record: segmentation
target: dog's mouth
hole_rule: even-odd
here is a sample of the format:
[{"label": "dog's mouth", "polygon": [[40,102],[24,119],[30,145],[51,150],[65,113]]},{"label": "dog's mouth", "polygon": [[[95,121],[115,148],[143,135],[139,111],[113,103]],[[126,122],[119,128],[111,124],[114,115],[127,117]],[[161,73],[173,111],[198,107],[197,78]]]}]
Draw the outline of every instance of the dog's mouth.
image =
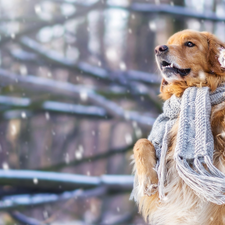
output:
[{"label": "dog's mouth", "polygon": [[190,73],[191,69],[187,68],[189,69],[181,69],[175,66],[174,63],[170,63],[166,61],[162,61],[161,64],[161,70],[166,73],[166,72],[179,74],[183,77],[188,75]]}]

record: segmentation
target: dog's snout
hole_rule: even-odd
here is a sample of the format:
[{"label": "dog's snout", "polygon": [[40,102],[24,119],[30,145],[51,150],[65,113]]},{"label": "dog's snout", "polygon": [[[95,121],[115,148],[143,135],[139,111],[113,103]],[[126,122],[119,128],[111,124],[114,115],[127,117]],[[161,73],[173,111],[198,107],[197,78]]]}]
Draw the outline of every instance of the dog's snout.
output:
[{"label": "dog's snout", "polygon": [[169,51],[168,50],[168,46],[164,45],[159,45],[161,46],[157,46],[155,49],[155,54],[159,54],[160,53]]}]

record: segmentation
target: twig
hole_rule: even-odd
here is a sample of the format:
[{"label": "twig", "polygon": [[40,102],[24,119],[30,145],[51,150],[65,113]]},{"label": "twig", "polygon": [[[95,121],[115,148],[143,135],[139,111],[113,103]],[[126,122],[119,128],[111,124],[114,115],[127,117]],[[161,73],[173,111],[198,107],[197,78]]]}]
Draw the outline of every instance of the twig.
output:
[{"label": "twig", "polygon": [[45,171],[54,171],[59,170],[66,167],[74,167],[84,163],[92,163],[92,162],[107,158],[113,156],[113,155],[122,154],[126,152],[131,150],[132,149],[134,144],[132,144],[130,145],[125,147],[114,149],[109,150],[103,153],[97,154],[93,156],[87,157],[85,157],[79,160],[75,159],[77,160],[70,161],[70,163],[65,163],[65,162],[52,165],[48,167],[38,169],[38,170]]}]

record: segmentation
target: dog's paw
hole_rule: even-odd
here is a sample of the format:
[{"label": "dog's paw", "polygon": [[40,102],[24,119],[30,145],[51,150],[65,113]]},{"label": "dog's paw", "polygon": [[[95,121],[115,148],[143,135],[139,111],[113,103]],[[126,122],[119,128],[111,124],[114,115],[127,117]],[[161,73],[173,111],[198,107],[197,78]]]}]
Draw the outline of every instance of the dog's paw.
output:
[{"label": "dog's paw", "polygon": [[146,195],[150,196],[154,194],[157,190],[158,185],[158,178],[156,170],[155,172],[156,158],[155,151],[154,147],[150,141],[146,139],[141,139],[135,144],[134,149],[134,157],[136,172],[136,177],[138,181],[139,191],[142,195]]}]

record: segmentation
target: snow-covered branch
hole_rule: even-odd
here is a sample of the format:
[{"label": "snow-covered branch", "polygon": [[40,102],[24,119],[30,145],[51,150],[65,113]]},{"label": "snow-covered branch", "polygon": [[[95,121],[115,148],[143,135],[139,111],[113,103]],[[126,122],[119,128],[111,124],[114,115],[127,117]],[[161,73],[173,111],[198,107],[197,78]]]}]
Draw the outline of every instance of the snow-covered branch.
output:
[{"label": "snow-covered branch", "polygon": [[31,194],[21,195],[17,195],[5,197],[1,199],[0,204],[0,211],[10,211],[26,207],[35,206],[39,206],[45,204],[52,204],[58,202],[69,200],[73,199],[76,200],[84,199],[92,197],[99,197],[105,195],[107,192],[108,187],[100,186],[102,187],[98,187],[88,190],[83,190],[79,189],[72,191],[67,191],[60,194],[37,194],[29,195]]},{"label": "snow-covered branch", "polygon": [[121,193],[125,191],[130,191],[132,187],[133,183],[133,176],[127,175],[104,175],[100,177],[79,175],[51,172],[46,172],[27,170],[0,170],[0,185],[10,185],[16,188],[16,187],[28,189],[33,190],[31,189],[42,191],[51,191],[51,193],[56,192],[70,190],[79,189],[77,188],[88,189],[93,188],[101,186],[107,186],[109,192],[114,193]]},{"label": "snow-covered branch", "polygon": [[[90,76],[94,78],[103,80],[108,82],[112,82],[120,84],[124,86],[125,85],[132,81],[142,82],[148,84],[154,84],[159,85],[161,79],[157,75],[151,74],[144,72],[131,70],[127,71],[109,71],[101,67],[94,66],[89,64],[85,62],[80,62],[76,63],[76,62],[68,59],[61,55],[57,52],[52,50],[47,49],[37,42],[32,39],[28,37],[22,37],[20,40],[21,45],[35,53],[39,55],[42,59],[53,64],[59,65],[64,68],[69,69],[73,71],[77,71],[78,73],[82,73],[82,76]],[[17,55],[13,54],[18,57],[18,52]],[[123,80],[120,80],[122,76]]]},{"label": "snow-covered branch", "polygon": [[184,17],[188,18],[192,18],[202,20],[210,20],[216,22],[221,22],[225,21],[225,16],[218,16],[214,13],[210,11],[199,12],[190,8],[179,6],[173,6],[166,4],[160,4],[154,5],[156,4],[142,3],[134,3],[127,7],[126,7],[110,4],[109,7],[118,8],[122,9],[136,12],[149,14],[154,13],[159,13],[171,15],[184,18]]},{"label": "snow-covered branch", "polygon": [[[46,194],[29,194],[29,191],[27,194],[19,195],[8,196],[1,198],[0,205],[0,210],[14,210],[22,207],[46,204],[47,203],[51,203],[68,200],[69,199],[80,199],[101,196],[105,194],[118,194],[131,191],[133,184],[133,176],[121,175],[104,175],[100,177],[95,177],[80,175],[67,174],[63,173],[45,172],[34,171],[16,170],[0,170],[0,184],[10,186],[23,188],[30,191],[35,190],[41,192],[45,191]],[[63,192],[64,193],[56,194],[59,192]],[[48,194],[49,192],[53,194]]]},{"label": "snow-covered branch", "polygon": [[131,111],[126,111],[114,102],[111,101],[89,89],[84,89],[84,86],[80,87],[69,83],[65,83],[59,82],[44,78],[40,78],[32,76],[23,76],[17,75],[5,70],[0,69],[0,77],[2,85],[11,85],[22,88],[25,90],[30,90],[33,92],[43,92],[51,94],[59,94],[63,96],[84,100],[84,99],[89,102],[97,106],[102,108],[111,116],[115,119],[125,120],[130,121],[135,121],[141,126],[148,127],[153,125],[155,119],[149,116],[145,115],[140,115],[139,113]]},{"label": "snow-covered branch", "polygon": [[1,95],[0,98],[0,102],[1,106],[6,106],[3,111],[4,111],[3,116],[6,119],[10,119],[14,118],[18,116],[21,117],[21,113],[24,112],[29,112],[25,114],[27,115],[26,116],[32,115],[34,110],[35,110],[35,114],[37,112],[47,112],[54,113],[67,114],[72,115],[78,117],[82,117],[88,119],[101,119],[110,118],[110,117],[103,108],[94,106],[77,105],[75,104],[66,103],[54,101],[40,101],[36,100],[32,101],[31,99],[27,98],[22,98],[6,96]]},{"label": "snow-covered branch", "polygon": [[[209,20],[217,22],[221,22],[225,21],[225,17],[223,16],[218,16],[217,14],[210,11],[199,12],[190,8],[180,6],[165,4],[161,4],[141,3],[132,3],[127,7],[120,6],[113,3],[108,3],[104,5],[104,8],[108,8],[110,7],[114,8],[118,8],[131,11],[143,13],[159,13],[171,15],[180,17],[193,18],[199,19],[202,20]],[[53,0],[51,1],[61,3],[66,2],[72,4],[78,4],[77,1],[65,0],[66,1],[60,0]],[[82,2],[81,6],[86,6]]]}]

